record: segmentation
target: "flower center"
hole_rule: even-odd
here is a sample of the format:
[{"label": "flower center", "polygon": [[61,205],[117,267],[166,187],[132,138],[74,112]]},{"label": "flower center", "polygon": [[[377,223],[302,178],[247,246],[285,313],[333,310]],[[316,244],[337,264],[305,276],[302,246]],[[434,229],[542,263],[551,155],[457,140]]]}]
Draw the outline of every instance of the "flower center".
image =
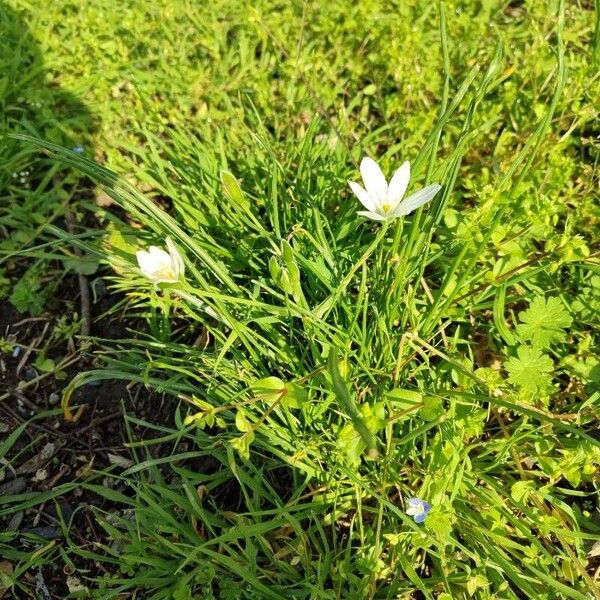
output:
[{"label": "flower center", "polygon": [[159,270],[159,276],[163,279],[177,280],[177,277],[175,272],[172,268],[168,266],[162,266]]},{"label": "flower center", "polygon": [[391,209],[391,204],[387,203],[383,203],[381,207],[383,212],[387,214]]}]

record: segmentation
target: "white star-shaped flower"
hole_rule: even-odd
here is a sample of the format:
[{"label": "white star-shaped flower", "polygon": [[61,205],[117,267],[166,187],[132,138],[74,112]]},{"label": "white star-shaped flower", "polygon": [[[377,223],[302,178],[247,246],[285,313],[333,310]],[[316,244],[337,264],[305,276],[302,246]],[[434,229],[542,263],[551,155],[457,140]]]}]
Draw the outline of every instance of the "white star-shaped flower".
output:
[{"label": "white star-shaped flower", "polygon": [[432,184],[425,187],[403,200],[404,195],[410,180],[410,163],[406,160],[394,174],[388,184],[380,167],[373,159],[366,157],[361,161],[360,170],[365,188],[355,182],[349,181],[350,187],[367,211],[358,211],[358,214],[367,218],[378,221],[384,221],[400,217],[408,214],[432,199],[442,187],[438,184]]},{"label": "white star-shaped flower", "polygon": [[150,246],[148,250],[141,250],[136,253],[138,263],[141,273],[155,284],[162,283],[175,283],[179,281],[183,278],[185,267],[182,256],[177,249],[171,239],[167,237],[165,241],[168,252],[156,246]]}]

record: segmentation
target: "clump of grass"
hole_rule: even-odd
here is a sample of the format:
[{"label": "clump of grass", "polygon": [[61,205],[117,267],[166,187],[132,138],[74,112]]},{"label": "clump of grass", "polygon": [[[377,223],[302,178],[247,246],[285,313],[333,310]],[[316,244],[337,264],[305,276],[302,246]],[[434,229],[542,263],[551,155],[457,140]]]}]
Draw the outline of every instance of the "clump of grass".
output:
[{"label": "clump of grass", "polygon": [[[566,84],[562,4],[554,44],[556,54],[537,102],[543,106],[525,138],[499,140],[495,153],[501,165],[482,169],[485,142],[497,135],[504,121],[484,108],[514,83],[506,72],[502,46],[458,81],[452,72],[444,12],[440,14],[442,92],[435,120],[422,124],[419,150],[408,144],[415,182],[440,182],[444,188],[431,204],[404,219],[380,225],[356,217],[357,203],[346,189],[363,151],[382,156],[389,173],[398,165],[399,150],[383,128],[363,138],[363,148],[352,149],[344,132],[324,117],[312,119],[295,138],[274,135],[256,111],[247,111],[244,128],[223,140],[220,127],[204,123],[194,136],[177,126],[167,136],[148,133],[131,166],[148,196],[113,172],[47,143],[40,144],[99,183],[128,214],[129,224],[106,213],[109,234],[102,249],[68,238],[115,269],[114,288],[128,296],[128,310],[146,321],[147,332],[106,346],[105,367],[77,377],[65,393],[64,406],[69,416],[71,389],[93,380],[119,377],[180,398],[174,429],[146,423],[157,432],[157,441],[131,441],[137,464],[122,475],[133,484],[135,520],[97,514],[114,545],[94,552],[70,546],[71,553],[122,567],[119,575],[105,578],[104,598],[144,588],[155,597],[342,598],[585,597],[599,593],[585,556],[595,536],[593,493],[600,445],[593,433],[597,397],[593,372],[593,328],[584,316],[595,264],[590,241],[574,235],[570,223],[535,186],[545,161],[562,160],[547,144]],[[169,237],[185,260],[185,282],[154,285],[137,269],[136,252]],[[407,499],[417,496],[432,505],[422,525],[406,514]],[[155,443],[172,443],[172,452],[158,459],[146,452]],[[569,389],[575,373],[584,390]],[[192,458],[207,466],[193,470]],[[580,295],[580,308],[568,299]],[[577,353],[566,351],[577,340]]]}]

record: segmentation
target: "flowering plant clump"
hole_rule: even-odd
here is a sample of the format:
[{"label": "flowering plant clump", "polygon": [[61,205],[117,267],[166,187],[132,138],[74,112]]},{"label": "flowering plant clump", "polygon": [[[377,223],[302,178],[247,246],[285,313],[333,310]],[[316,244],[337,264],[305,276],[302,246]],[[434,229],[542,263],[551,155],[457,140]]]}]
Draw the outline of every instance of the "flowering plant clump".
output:
[{"label": "flowering plant clump", "polygon": [[349,181],[350,187],[361,203],[367,210],[358,212],[358,214],[372,220],[385,221],[397,218],[408,214],[428,202],[438,193],[441,188],[440,184],[432,184],[425,187],[403,200],[404,195],[410,180],[410,163],[406,160],[392,177],[388,184],[380,167],[372,158],[364,157],[359,167],[365,188],[355,182]]},{"label": "flowering plant clump", "polygon": [[[544,20],[542,9],[522,20],[518,44],[505,62],[502,43],[488,50],[478,41],[474,57],[452,48],[451,24],[463,44],[465,23],[488,27],[491,11],[470,10],[448,20],[440,3],[439,27],[414,37],[412,27],[431,23],[435,11],[421,11],[400,36],[405,16],[392,24],[399,56],[376,56],[379,39],[368,39],[369,68],[392,68],[410,79],[417,64],[428,86],[403,85],[401,98],[375,82],[392,80],[394,73],[373,72],[372,82],[343,113],[330,110],[365,82],[359,35],[330,47],[335,69],[347,77],[324,104],[325,118],[296,122],[294,109],[311,110],[303,86],[281,87],[288,69],[277,69],[276,88],[253,94],[255,113],[231,93],[253,76],[246,68],[258,57],[260,85],[280,50],[230,19],[216,19],[218,38],[242,51],[212,46],[206,60],[218,66],[207,117],[144,132],[124,178],[89,160],[95,150],[44,145],[96,181],[124,212],[111,215],[101,263],[114,267],[113,286],[126,300],[115,305],[127,318],[146,321],[127,328],[131,339],[103,340],[97,369],[75,375],[62,397],[66,416],[74,389],[114,378],[178,401],[172,419],[126,417],[145,437],[131,455],[138,464],[117,475],[136,492],[122,499],[136,517],[109,524],[122,543],[129,581],[119,572],[108,583],[120,591],[169,597],[352,598],[574,597],[600,592],[594,573],[593,493],[600,453],[596,435],[597,342],[593,326],[597,253],[586,245],[594,218],[590,153],[578,148],[592,115],[578,114],[564,94],[572,87],[579,107],[589,98],[589,52],[581,55],[586,77],[573,77],[577,48],[569,47],[569,86],[563,34],[564,0],[557,14]],[[525,67],[512,78],[511,61],[534,47],[544,48],[528,89]],[[321,52],[310,40],[294,49],[298,67],[312,65]],[[68,235],[64,240],[96,257],[98,246]],[[550,45],[558,59],[538,86]],[[437,37],[442,43],[438,61],[423,60]],[[273,39],[295,41],[293,21]],[[310,24],[319,11],[309,4],[299,15]],[[351,154],[360,133],[369,156]],[[563,132],[565,105],[578,125]],[[360,2],[353,23],[374,11]],[[388,162],[400,146],[411,161]],[[399,115],[400,110],[424,106],[428,113]],[[526,38],[534,17],[539,43]],[[515,90],[526,99],[515,112]],[[203,27],[201,43],[211,42]],[[50,362],[40,355],[36,368]],[[384,158],[375,148],[389,148]]]}]

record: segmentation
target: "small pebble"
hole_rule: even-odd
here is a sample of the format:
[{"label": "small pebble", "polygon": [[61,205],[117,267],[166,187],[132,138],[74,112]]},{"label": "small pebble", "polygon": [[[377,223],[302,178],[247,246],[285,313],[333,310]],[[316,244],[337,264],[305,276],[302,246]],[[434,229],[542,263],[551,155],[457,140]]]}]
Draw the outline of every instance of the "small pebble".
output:
[{"label": "small pebble", "polygon": [[38,374],[36,370],[32,367],[28,367],[24,372],[24,377],[26,381],[31,381],[37,377],[38,377]]},{"label": "small pebble", "polygon": [[19,346],[15,346],[12,352],[12,357],[14,358],[18,358],[21,352],[21,347]]},{"label": "small pebble", "polygon": [[36,594],[38,600],[52,600],[52,597],[46,585],[41,568],[40,568],[36,576]]},{"label": "small pebble", "polygon": [[22,476],[17,478],[9,481],[0,485],[0,497],[18,494],[24,490],[26,486],[26,481]]},{"label": "small pebble", "polygon": [[54,392],[49,395],[48,400],[49,404],[52,406],[57,405],[60,400],[60,396],[58,393]]},{"label": "small pebble", "polygon": [[7,526],[7,531],[11,532],[18,531],[23,520],[24,516],[24,511],[20,510],[13,514]]},{"label": "small pebble", "polygon": [[39,482],[43,481],[48,478],[48,473],[46,469],[42,468],[41,468],[37,470],[33,479],[34,481]]},{"label": "small pebble", "polygon": [[38,454],[36,454],[19,466],[16,470],[17,474],[33,473],[39,470],[47,462],[53,457],[57,449],[56,443],[48,442],[41,450]]},{"label": "small pebble", "polygon": [[65,502],[60,503],[52,506],[48,508],[47,514],[52,517],[60,520],[69,521],[73,514],[73,509],[69,503]]},{"label": "small pebble", "polygon": [[93,380],[88,383],[88,386],[93,387],[97,387],[101,386],[103,382],[100,380]]}]

